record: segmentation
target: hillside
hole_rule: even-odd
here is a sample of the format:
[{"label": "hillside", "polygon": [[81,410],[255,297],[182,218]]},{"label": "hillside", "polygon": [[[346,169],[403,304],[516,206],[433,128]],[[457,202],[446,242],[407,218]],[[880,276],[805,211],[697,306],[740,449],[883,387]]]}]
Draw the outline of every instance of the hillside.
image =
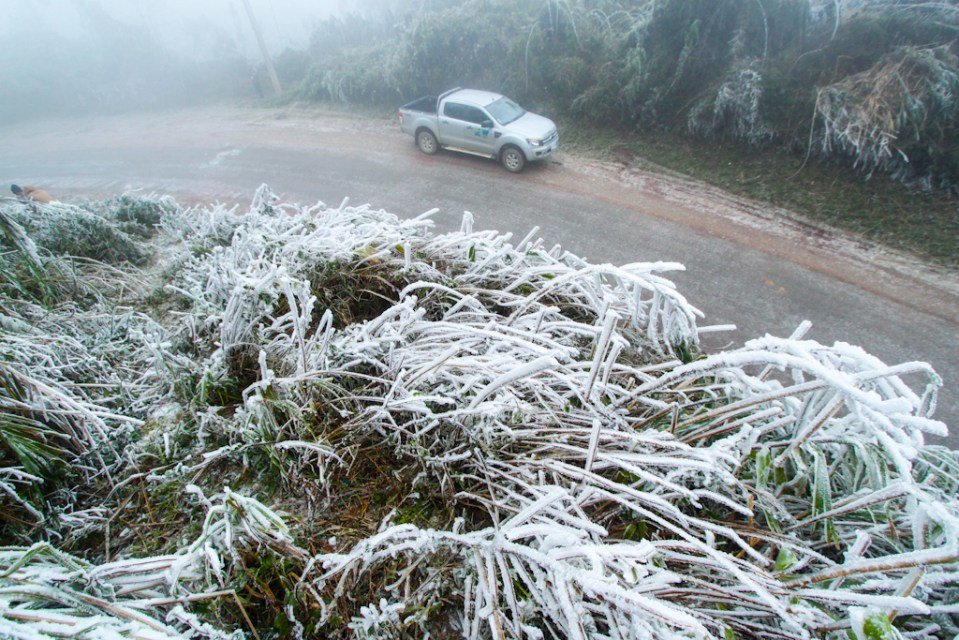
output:
[{"label": "hillside", "polygon": [[690,306],[666,276],[680,264],[593,265],[531,235],[519,240],[474,228],[468,213],[458,233],[432,233],[429,212],[408,221],[368,207],[285,204],[262,186],[248,211],[217,205],[184,208],[169,198],[125,196],[80,206],[1,203],[0,506],[0,609],[0,636],[18,638],[209,638],[268,637],[447,638],[936,638],[959,634],[959,456],[923,440],[947,428],[933,418],[940,379],[925,363],[885,364],[852,344],[817,344],[804,323],[789,337],[758,336],[739,349],[706,354],[700,347],[702,312]]},{"label": "hillside", "polygon": [[566,129],[605,129],[622,144],[651,132],[668,132],[676,145],[686,137],[708,141],[702,146],[738,144],[741,150],[771,149],[829,165],[851,167],[865,176],[888,176],[912,185],[955,191],[959,172],[956,123],[959,112],[959,50],[956,43],[959,10],[954,3],[913,0],[602,0],[594,2],[579,0],[405,0],[379,12],[331,18],[317,25],[307,52],[288,51],[276,60],[282,76],[304,98],[391,107],[456,86],[472,86],[506,93],[531,108],[568,121]]}]

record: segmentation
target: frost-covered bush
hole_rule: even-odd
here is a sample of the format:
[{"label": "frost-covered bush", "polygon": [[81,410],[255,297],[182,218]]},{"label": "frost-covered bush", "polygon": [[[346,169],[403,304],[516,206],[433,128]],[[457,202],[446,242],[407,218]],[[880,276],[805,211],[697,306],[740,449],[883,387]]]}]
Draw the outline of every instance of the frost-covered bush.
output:
[{"label": "frost-covered bush", "polygon": [[[696,313],[656,272],[675,265],[592,266],[539,243],[474,232],[469,217],[459,233],[431,237],[425,220],[402,221],[367,208],[255,208],[236,229],[230,246],[192,259],[173,286],[192,300],[197,314],[189,329],[210,380],[230,377],[230,345],[260,345],[248,354],[243,391],[232,396],[235,405],[205,409],[198,451],[216,449],[164,481],[254,457],[265,450],[283,488],[301,496],[338,549],[312,557],[302,574],[299,622],[309,631],[335,635],[339,619],[355,632],[369,633],[386,624],[387,633],[588,637],[616,627],[624,637],[737,633],[740,637],[776,634],[799,637],[825,627],[875,624],[877,606],[920,614],[930,602],[947,603],[955,557],[950,535],[917,533],[913,506],[930,499],[935,522],[923,531],[952,531],[956,514],[938,472],[928,477],[921,433],[942,433],[942,425],[928,418],[939,380],[922,364],[889,368],[854,347],[769,338],[749,343],[743,350],[696,360]],[[333,318],[357,300],[339,298],[328,311],[318,304],[328,266],[371,277],[399,273],[381,293],[397,301],[365,321],[334,326]],[[367,528],[352,526],[344,488],[381,482],[364,469],[374,461],[391,480],[391,500]],[[946,572],[897,595],[877,575],[911,561],[945,561]],[[914,392],[902,382],[906,375],[926,379]],[[842,576],[843,590],[818,589]],[[737,606],[716,607],[715,592]]]},{"label": "frost-covered bush", "polygon": [[[41,584],[32,596],[0,606],[0,622],[48,634],[32,616],[79,616],[57,589],[93,594],[104,634],[129,607],[189,638],[272,630],[292,637],[641,638],[936,638],[959,632],[954,605],[959,588],[959,460],[954,452],[924,444],[925,435],[946,433],[932,415],[940,380],[925,363],[886,364],[845,342],[826,346],[805,338],[806,324],[788,338],[759,337],[736,350],[707,354],[699,349],[700,317],[665,276],[677,263],[594,265],[538,239],[475,230],[469,213],[458,232],[434,234],[427,214],[407,220],[364,206],[290,206],[261,187],[248,213],[218,206],[166,212],[161,223],[164,260],[175,266],[166,290],[178,303],[164,312],[161,330],[127,366],[139,381],[137,401],[115,407],[144,421],[117,458],[106,457],[100,493],[54,505],[77,532],[55,530],[67,551],[89,557],[88,565],[43,547],[58,563],[77,562],[68,578],[54,567],[38,572],[26,548],[8,549],[1,579]],[[0,476],[0,490],[16,493],[27,472],[10,466]]]},{"label": "frost-covered bush", "polygon": [[[106,265],[52,255],[47,247],[38,247],[29,233],[32,229],[41,239],[60,234],[65,220],[103,220],[98,215],[67,205],[26,207],[20,203],[6,200],[0,208],[2,243],[9,249],[0,256],[0,286],[4,295],[0,310],[0,475],[4,484],[0,505],[22,507],[30,513],[28,519],[50,530],[59,526],[55,510],[74,503],[84,491],[60,493],[69,484],[84,486],[116,465],[122,447],[134,427],[141,424],[147,408],[156,401],[159,390],[152,367],[153,345],[162,341],[164,330],[148,316],[125,306],[124,294],[142,286],[138,273],[119,271]],[[149,251],[130,240],[130,246],[137,255],[146,255]],[[25,230],[15,219],[28,213],[31,219]],[[48,508],[50,499],[60,504],[56,509]]]},{"label": "frost-covered bush", "polygon": [[44,205],[10,202],[5,205],[8,215],[20,224],[39,247],[55,255],[87,258],[106,263],[118,263],[127,262],[137,265],[145,263],[150,255],[149,249],[130,234],[141,235],[144,228],[137,222],[117,218],[114,214],[129,213],[129,209],[121,206],[112,209],[95,204],[89,207],[58,203]]},{"label": "frost-covered bush", "polygon": [[757,145],[770,141],[773,137],[773,133],[765,123],[761,112],[762,86],[762,75],[755,64],[736,71],[719,88],[713,98],[701,101],[690,113],[687,125],[690,132],[707,136],[721,136],[725,135]]},{"label": "frost-covered bush", "polygon": [[5,638],[50,638],[59,637],[170,640],[197,637],[219,640],[239,640],[245,636],[242,631],[222,631],[202,621],[184,607],[230,594],[242,608],[236,593],[227,587],[238,552],[247,549],[266,554],[278,552],[289,554],[303,553],[292,544],[286,527],[278,515],[254,499],[233,493],[228,489],[208,500],[197,488],[190,491],[206,505],[206,515],[199,536],[175,554],[139,560],[126,559],[95,565],[64,553],[44,542],[28,547],[0,547],[0,635]]},{"label": "frost-covered bush", "polygon": [[170,196],[160,197],[155,195],[141,196],[130,193],[126,193],[109,200],[103,208],[107,217],[117,221],[124,232],[147,238],[154,234],[164,215],[175,213],[179,206]]},{"label": "frost-covered bush", "polygon": [[842,154],[852,158],[856,167],[869,175],[880,170],[903,180],[922,180],[928,185],[950,186],[959,167],[948,154],[937,158],[940,152],[955,146],[959,141],[956,123],[959,119],[959,59],[947,45],[929,49],[901,48],[887,56],[869,69],[821,89],[815,109],[821,124],[818,142],[823,155]]}]

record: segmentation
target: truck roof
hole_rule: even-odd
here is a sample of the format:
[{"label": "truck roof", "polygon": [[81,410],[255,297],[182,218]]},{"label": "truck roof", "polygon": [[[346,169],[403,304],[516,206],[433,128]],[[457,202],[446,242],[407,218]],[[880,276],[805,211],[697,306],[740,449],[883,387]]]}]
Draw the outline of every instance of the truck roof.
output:
[{"label": "truck roof", "polygon": [[501,98],[501,94],[486,91],[470,89],[460,89],[444,97],[447,99],[452,98],[473,104],[477,106],[484,107]]}]

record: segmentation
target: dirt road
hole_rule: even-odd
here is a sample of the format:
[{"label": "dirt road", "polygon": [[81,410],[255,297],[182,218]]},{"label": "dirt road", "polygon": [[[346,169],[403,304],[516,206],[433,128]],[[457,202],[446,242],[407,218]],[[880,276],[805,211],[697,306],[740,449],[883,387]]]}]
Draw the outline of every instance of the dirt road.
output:
[{"label": "dirt road", "polygon": [[[35,183],[64,196],[108,195],[128,189],[167,192],[189,202],[215,199],[246,201],[263,181],[291,200],[338,203],[345,197],[408,217],[438,206],[442,212],[434,217],[440,230],[456,228],[464,209],[476,215],[478,228],[494,228],[523,236],[537,224],[543,237],[595,262],[679,261],[688,271],[674,276],[682,292],[707,315],[705,324],[737,324],[738,331],[710,336],[710,346],[734,345],[765,333],[788,335],[804,318],[814,322],[810,338],[827,343],[839,340],[859,345],[890,363],[920,359],[932,363],[945,380],[937,416],[959,428],[959,274],[931,267],[916,260],[811,224],[796,216],[683,178],[560,154],[553,163],[513,176],[488,160],[446,153],[427,158],[389,121],[293,109],[273,110],[210,107],[190,110],[96,118],[59,119],[0,127],[0,181]],[[959,447],[959,435],[949,441]]]}]

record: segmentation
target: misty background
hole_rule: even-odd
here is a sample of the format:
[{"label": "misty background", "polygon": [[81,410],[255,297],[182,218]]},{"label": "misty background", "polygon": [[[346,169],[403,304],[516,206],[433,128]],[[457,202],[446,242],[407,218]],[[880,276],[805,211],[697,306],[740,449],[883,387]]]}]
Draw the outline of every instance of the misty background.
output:
[{"label": "misty background", "polygon": [[614,134],[648,131],[762,148],[850,166],[866,177],[881,175],[929,189],[959,190],[959,4],[922,0],[249,0],[283,91],[276,97],[242,0],[18,0],[6,9],[0,32],[0,115],[5,120],[68,113],[111,113],[132,108],[158,108],[214,101],[253,100],[269,105],[298,101],[361,105],[385,110],[460,85],[502,92],[567,124],[599,127]]},{"label": "misty background", "polygon": [[[4,4],[4,17],[0,25],[0,117],[7,119],[88,111],[113,112],[134,107],[170,106],[250,94],[253,85],[250,76],[263,62],[241,0],[17,0]],[[249,0],[271,54],[277,55],[288,49],[305,48],[316,23],[337,13],[367,11],[375,2],[331,0]]]}]

